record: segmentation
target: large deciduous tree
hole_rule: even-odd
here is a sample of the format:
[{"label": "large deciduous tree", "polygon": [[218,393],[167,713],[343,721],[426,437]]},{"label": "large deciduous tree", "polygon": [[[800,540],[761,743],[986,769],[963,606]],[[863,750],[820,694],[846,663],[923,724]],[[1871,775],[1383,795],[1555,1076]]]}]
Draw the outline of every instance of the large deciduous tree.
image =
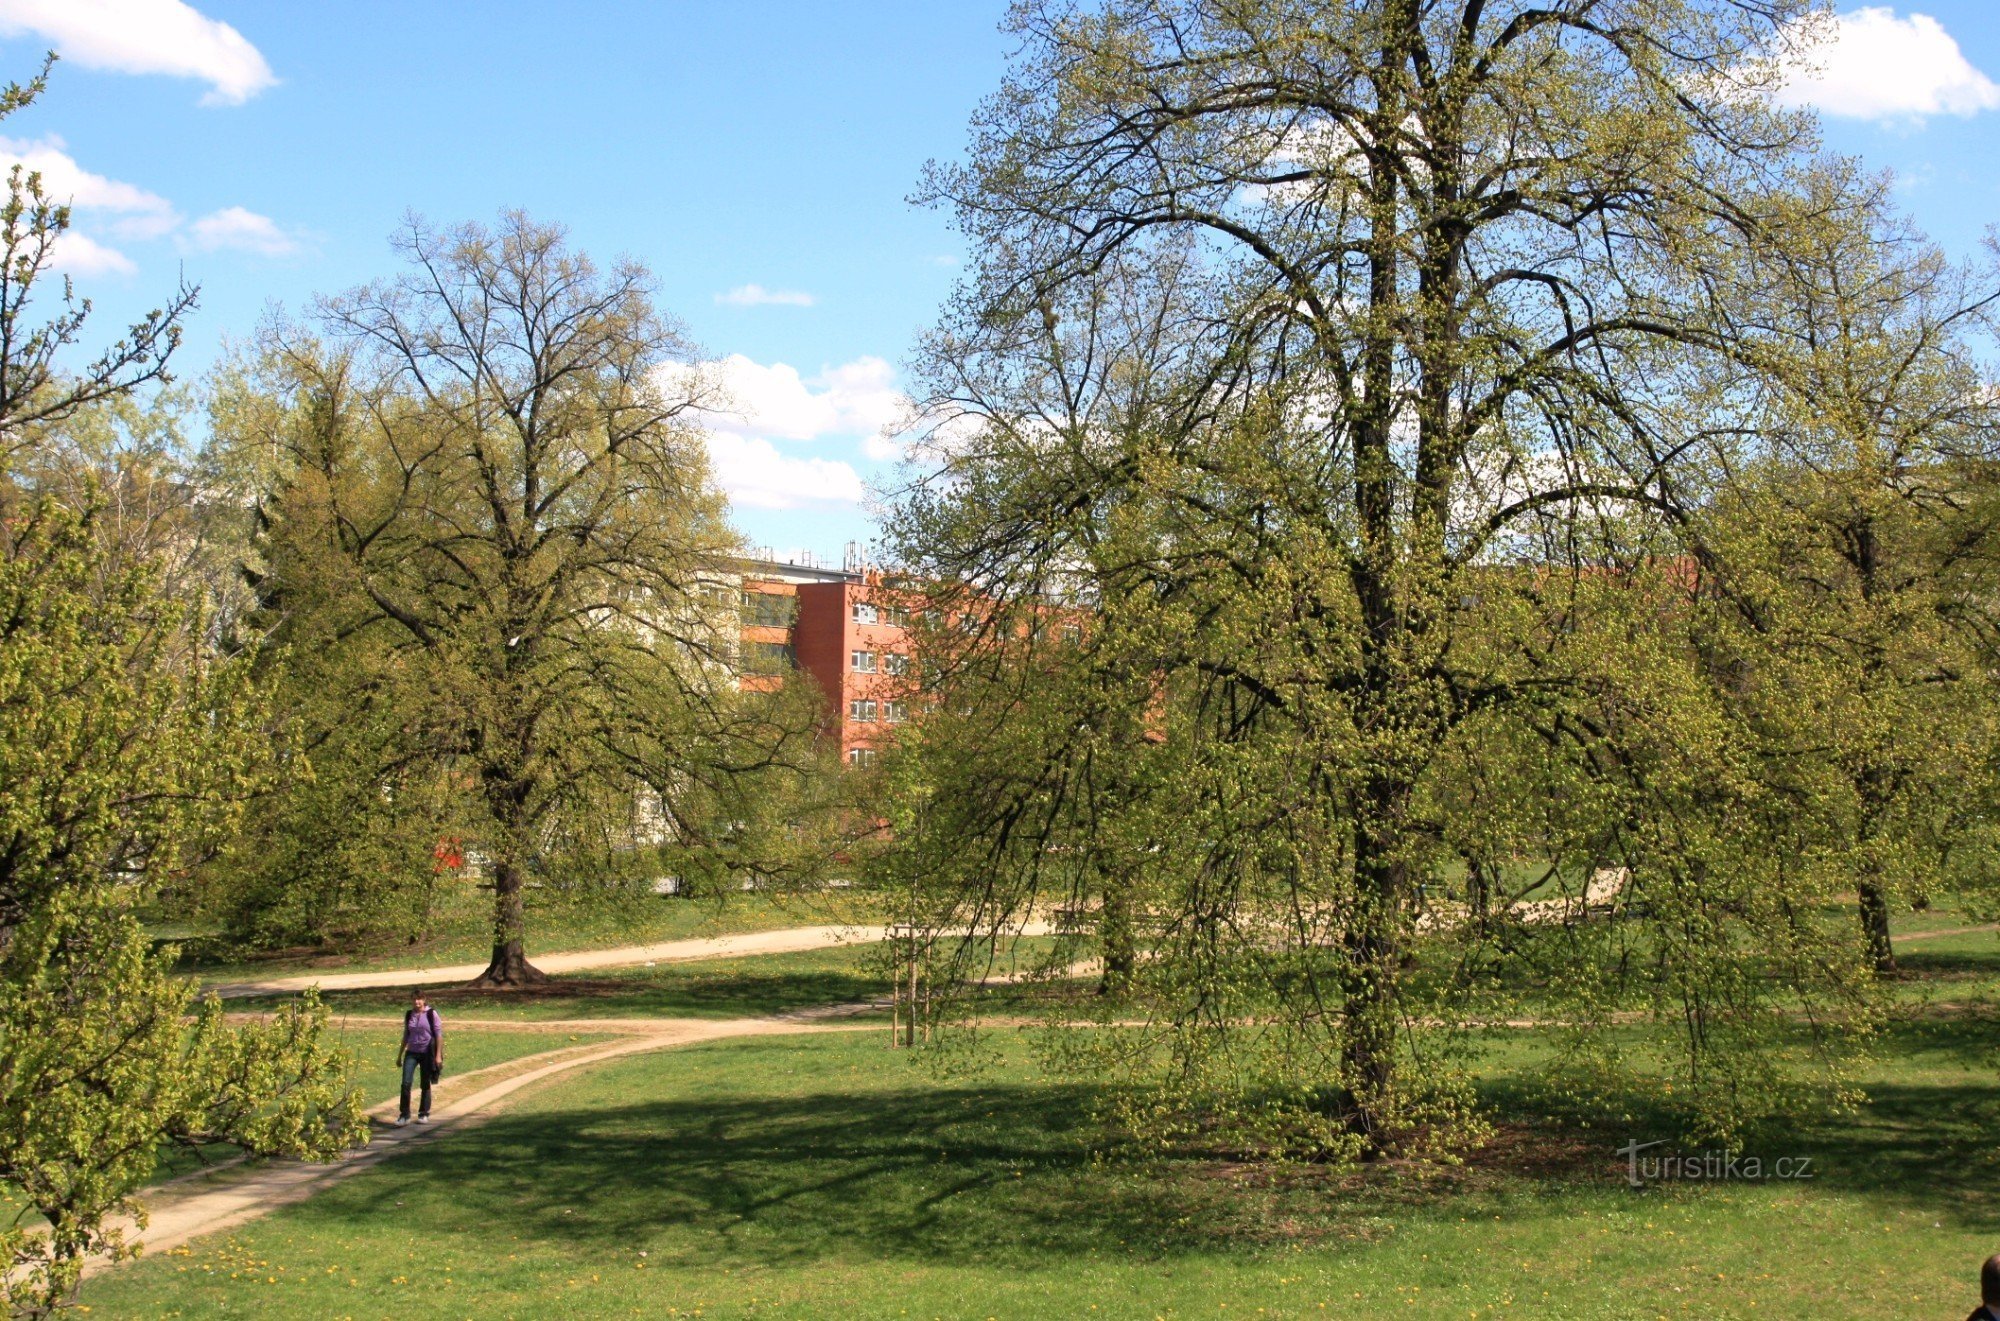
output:
[{"label": "large deciduous tree", "polygon": [[468,792],[476,807],[468,843],[483,859],[494,892],[493,953],[482,982],[510,986],[539,978],[525,951],[525,891],[577,870],[651,865],[657,871],[762,865],[759,795],[809,761],[806,695],[738,693],[728,681],[725,570],[734,543],[697,424],[701,409],[716,402],[681,331],[654,306],[652,275],[628,260],[603,268],[570,247],[561,230],[510,213],[494,228],[409,226],[396,242],[409,267],[402,276],[320,302],[310,324],[280,325],[269,335],[250,397],[232,411],[229,440],[239,470],[266,474],[259,588],[283,637],[357,640],[379,682],[420,700],[391,712]]},{"label": "large deciduous tree", "polygon": [[[1208,961],[1218,972],[1172,986],[1165,1022],[1222,1034],[1282,1004],[1277,1052],[1180,1051],[1183,1077],[1205,1060],[1284,1059],[1273,1080],[1363,1151],[1395,1145],[1450,1088],[1446,1071],[1425,1069],[1416,1023],[1465,995],[1411,999],[1413,944],[1457,920],[1431,902],[1464,833],[1445,819],[1475,751],[1502,749],[1507,794],[1543,828],[1507,831],[1516,846],[1586,874],[1627,866],[1623,903],[1653,916],[1644,956],[1606,950],[1607,967],[1655,969],[1644,1003],[1684,1029],[1680,1064],[1725,1130],[1765,1091],[1740,1025],[1783,1031],[1766,990],[1824,978],[1850,1007],[1860,942],[1835,938],[1815,916],[1831,876],[1777,864],[1816,820],[1811,787],[1761,779],[1754,734],[1700,668],[1700,622],[1719,606],[1694,525],[1733,472],[1775,453],[1767,412],[1777,357],[1796,354],[1793,268],[1823,266],[1870,214],[1850,187],[1815,192],[1811,119],[1775,110],[1764,92],[1813,34],[1806,0],[1131,0],[1023,0],[1012,13],[1022,50],[1003,88],[976,115],[967,163],[933,170],[923,196],[953,208],[976,262],[925,353],[938,467],[903,500],[893,536],[904,559],[939,582],[976,582],[997,606],[1066,600],[1093,616],[1085,654],[1148,707],[1151,737],[1092,718],[1046,719],[1047,746],[1001,765],[921,739],[936,773],[905,826],[904,876],[929,885],[930,921],[1008,921],[1091,855],[1150,888],[1160,978]],[[933,682],[971,675],[1002,706],[1081,692],[943,647]],[[1123,852],[1074,849],[1111,748],[1122,749]],[[1020,631],[996,630],[989,657],[1023,647]],[[1230,1004],[1247,967],[1264,998]]]},{"label": "large deciduous tree", "polygon": [[[1990,595],[1966,587],[1982,538],[1963,535],[1986,473],[2000,456],[1999,417],[1980,353],[2000,291],[1993,270],[1957,266],[1887,208],[1888,181],[1860,178],[1850,164],[1828,163],[1803,187],[1797,205],[1808,218],[1767,261],[1775,276],[1761,306],[1750,300],[1739,314],[1773,328],[1753,358],[1765,388],[1754,420],[1767,448],[1739,470],[1699,531],[1712,569],[1734,603],[1764,695],[1795,707],[1798,694],[1814,694],[1794,757],[1818,755],[1837,767],[1847,800],[1841,811],[1864,939],[1877,972],[1893,972],[1890,910],[1930,894],[1993,738],[1989,683],[1975,646],[1994,609]],[[1840,207],[1860,223],[1814,225],[1811,215]]]}]

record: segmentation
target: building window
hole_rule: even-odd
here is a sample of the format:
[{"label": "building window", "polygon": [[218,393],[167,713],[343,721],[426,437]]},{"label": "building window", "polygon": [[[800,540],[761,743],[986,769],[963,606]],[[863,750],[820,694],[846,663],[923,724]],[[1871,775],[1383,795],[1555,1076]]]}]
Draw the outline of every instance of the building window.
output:
[{"label": "building window", "polygon": [[754,675],[770,675],[781,674],[792,669],[795,663],[794,650],[790,645],[780,643],[752,641],[743,647],[743,664],[745,672]]},{"label": "building window", "polygon": [[906,703],[901,700],[890,700],[881,703],[882,717],[885,722],[892,723],[903,723],[907,718],[907,710]]},{"label": "building window", "polygon": [[778,593],[746,590],[742,594],[741,606],[739,611],[741,623],[747,626],[768,627],[789,627],[795,622],[797,614],[797,596]]},{"label": "building window", "polygon": [[907,607],[899,606],[890,606],[882,609],[881,614],[883,622],[892,626],[906,628],[910,625],[910,612]]},{"label": "building window", "polygon": [[886,652],[881,654],[881,662],[882,672],[889,675],[899,676],[907,673],[909,669],[909,657],[900,653]]},{"label": "building window", "polygon": [[867,603],[857,602],[852,605],[852,618],[854,623],[858,625],[875,625],[878,621],[878,612],[875,605]]},{"label": "building window", "polygon": [[847,760],[850,766],[857,767],[865,767],[874,766],[876,759],[876,751],[868,748],[853,748],[848,751]]},{"label": "building window", "polygon": [[851,653],[851,669],[858,673],[875,673],[877,665],[876,653],[872,651],[856,650]]},{"label": "building window", "polygon": [[1072,645],[1080,644],[1082,637],[1082,631],[1080,626],[1073,624],[1067,624],[1062,627],[1061,633],[1062,639],[1065,643]]},{"label": "building window", "polygon": [[850,720],[856,722],[874,722],[877,718],[877,702],[872,699],[855,699],[850,701],[849,712]]}]

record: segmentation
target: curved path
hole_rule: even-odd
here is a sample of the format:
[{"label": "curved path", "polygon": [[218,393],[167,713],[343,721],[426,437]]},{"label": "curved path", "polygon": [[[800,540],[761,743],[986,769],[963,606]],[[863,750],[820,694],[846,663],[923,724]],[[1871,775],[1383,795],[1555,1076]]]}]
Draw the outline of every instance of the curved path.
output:
[{"label": "curved path", "polygon": [[[558,974],[669,962],[800,952],[847,944],[880,942],[887,933],[882,925],[822,925],[680,940],[591,951],[542,955],[531,960],[544,973]],[[300,991],[316,987],[323,991],[452,984],[470,981],[486,970],[487,964],[479,963],[347,973],[310,974],[218,984],[205,989],[225,999]],[[1031,921],[1012,934],[1045,937],[1057,929],[1048,921]]]},{"label": "curved path", "polygon": [[[725,1020],[651,1019],[586,1019],[519,1022],[458,1020],[458,1027],[623,1033],[617,1040],[538,1053],[460,1076],[460,1084],[477,1082],[475,1090],[439,1105],[429,1126],[387,1127],[398,1106],[393,1098],[368,1112],[375,1125],[367,1144],[326,1165],[283,1160],[259,1164],[237,1162],[190,1174],[156,1187],[144,1198],[149,1222],[143,1230],[129,1220],[122,1225],[128,1241],[156,1254],[203,1236],[236,1227],[281,1206],[298,1202],[407,1148],[435,1141],[492,1117],[503,1101],[523,1089],[567,1071],[634,1054],[735,1037],[880,1029],[881,1024],[826,1021],[876,1007],[864,1004],[830,1006],[783,1015]],[[882,927],[819,926],[547,956],[536,963],[545,971],[556,973],[651,963],[799,951],[885,938]],[[214,988],[220,995],[237,997],[317,987],[350,989],[470,980],[484,965],[458,966],[280,978]],[[2000,930],[1995,924],[1898,935],[1899,942]],[[1049,922],[1033,922],[1020,935],[1047,935],[1055,929]],[[112,1264],[99,1257],[85,1269],[95,1275]],[[373,1022],[371,1016],[354,1016],[349,1022]],[[1504,1026],[1537,1026],[1526,1020]]]},{"label": "curved path", "polygon": [[[128,1241],[155,1255],[206,1235],[233,1228],[281,1206],[304,1200],[327,1186],[369,1168],[401,1150],[433,1142],[491,1118],[501,1103],[516,1092],[559,1074],[624,1056],[734,1037],[880,1029],[878,1025],[823,1022],[846,1007],[788,1016],[726,1020],[650,1020],[622,1039],[540,1053],[464,1075],[461,1081],[490,1079],[466,1095],[437,1105],[430,1125],[387,1126],[399,1103],[386,1101],[369,1110],[371,1121],[378,1120],[367,1144],[330,1163],[316,1164],[289,1160],[255,1164],[241,1162],[197,1172],[158,1186],[143,1198],[148,1222],[143,1229],[129,1218],[120,1224]],[[88,1276],[113,1264],[98,1257],[85,1269]]]}]

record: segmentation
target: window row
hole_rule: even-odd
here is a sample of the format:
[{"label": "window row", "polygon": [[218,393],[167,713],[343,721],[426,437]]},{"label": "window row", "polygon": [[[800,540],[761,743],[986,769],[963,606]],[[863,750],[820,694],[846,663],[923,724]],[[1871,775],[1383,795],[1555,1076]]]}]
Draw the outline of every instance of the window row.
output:
[{"label": "window row", "polygon": [[906,607],[857,602],[851,606],[851,618],[856,625],[871,625],[882,624],[906,628],[910,622],[910,612]]},{"label": "window row", "polygon": [[742,664],[745,672],[754,675],[769,675],[786,673],[795,666],[795,654],[792,646],[781,643],[752,641],[745,644],[742,649]]},{"label": "window row", "polygon": [[788,627],[795,623],[798,612],[798,599],[794,595],[769,592],[745,590],[741,594],[739,613],[741,623],[747,626],[772,627]]},{"label": "window row", "polygon": [[850,667],[853,672],[867,674],[882,673],[898,677],[910,672],[910,658],[902,653],[886,652],[877,653],[869,650],[853,650],[850,655]]},{"label": "window row", "polygon": [[[909,627],[912,616],[908,608],[896,606],[882,606],[856,601],[851,607],[851,620],[858,625],[886,624],[901,627]],[[1053,630],[1065,643],[1075,644],[1082,640],[1082,628],[1074,622],[1053,625],[1044,617],[1031,625],[1036,637],[1048,637]],[[970,611],[955,614],[953,621],[960,631],[969,635],[978,633],[994,623],[990,616]],[[937,609],[923,611],[925,622],[935,628],[944,618]]]},{"label": "window row", "polygon": [[849,704],[849,720],[859,723],[872,723],[878,720],[888,723],[901,723],[907,719],[907,702],[900,700],[852,699]]}]

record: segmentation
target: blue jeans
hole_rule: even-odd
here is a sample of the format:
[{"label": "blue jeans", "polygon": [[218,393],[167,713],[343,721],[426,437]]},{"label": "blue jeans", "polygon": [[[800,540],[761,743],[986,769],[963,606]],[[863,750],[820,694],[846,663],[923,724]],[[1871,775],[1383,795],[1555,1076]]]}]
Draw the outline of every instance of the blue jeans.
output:
[{"label": "blue jeans", "polygon": [[406,1053],[403,1058],[400,1103],[400,1118],[409,1119],[413,1074],[421,1079],[420,1117],[428,1117],[432,1101],[432,1086],[428,1054]]}]

